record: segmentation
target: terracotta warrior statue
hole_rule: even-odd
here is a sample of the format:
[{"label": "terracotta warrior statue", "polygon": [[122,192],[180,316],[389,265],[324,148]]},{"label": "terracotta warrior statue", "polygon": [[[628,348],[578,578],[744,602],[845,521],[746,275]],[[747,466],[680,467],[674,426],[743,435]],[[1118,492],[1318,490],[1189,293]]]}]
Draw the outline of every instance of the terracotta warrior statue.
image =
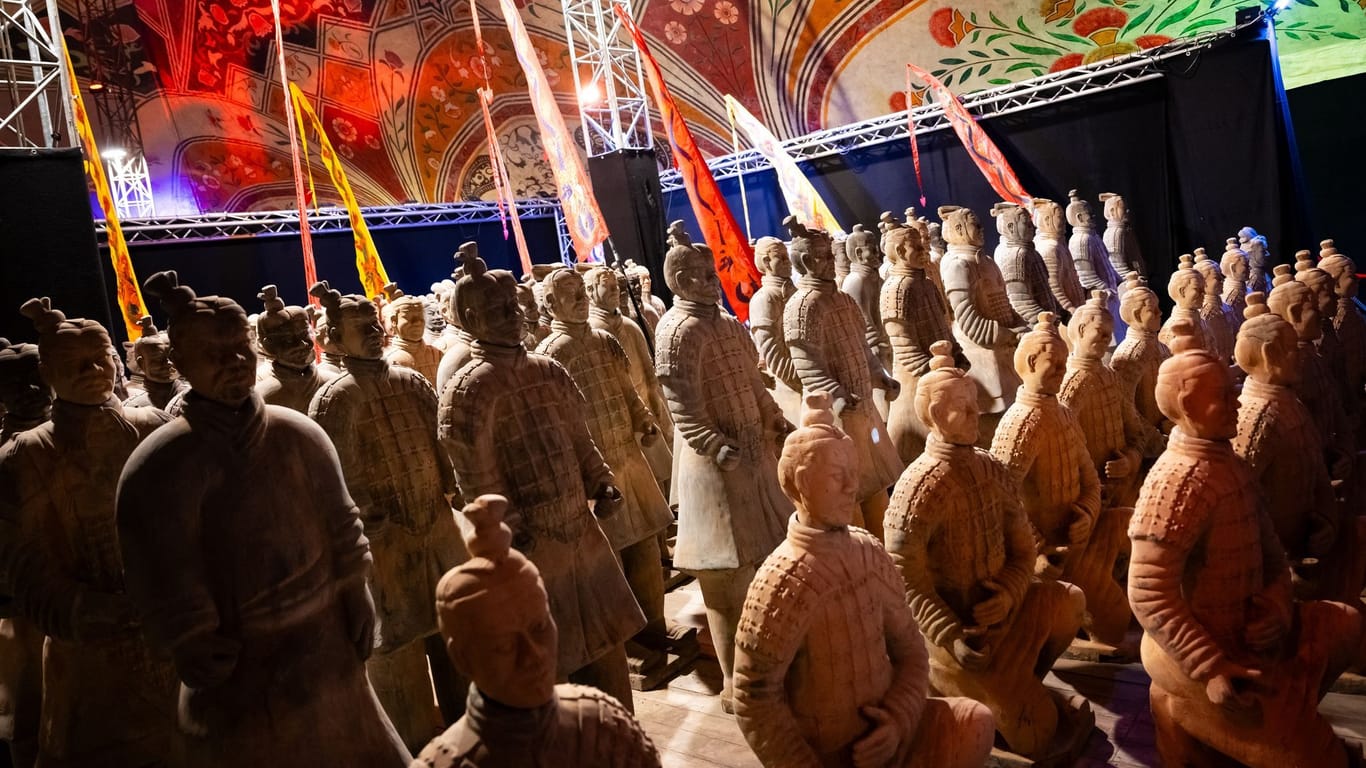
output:
[{"label": "terracotta warrior statue", "polygon": [[[593,328],[607,332],[621,344],[629,363],[629,374],[636,394],[649,409],[654,418],[662,440],[640,440],[641,448],[659,486],[667,498],[671,489],[672,467],[672,448],[674,429],[662,388],[655,373],[652,347],[637,322],[624,315],[620,308],[619,272],[606,267],[594,267],[583,274],[590,305],[589,323]],[[519,297],[524,286],[519,285]],[[528,308],[523,304],[524,314]]]},{"label": "terracotta warrior statue", "polygon": [[1029,211],[1013,203],[1002,202],[995,205],[991,212],[995,218],[1000,240],[995,252],[995,259],[1005,280],[1007,295],[1012,306],[1026,323],[1035,323],[1042,312],[1055,310],[1057,305],[1049,290],[1048,269],[1034,245],[1035,228]]},{"label": "terracotta warrior statue", "polygon": [[1126,287],[1121,303],[1121,313],[1128,328],[1125,338],[1113,352],[1110,363],[1121,383],[1125,398],[1133,402],[1140,418],[1154,429],[1163,434],[1169,432],[1170,424],[1157,407],[1154,393],[1158,368],[1170,355],[1168,348],[1157,338],[1162,322],[1161,311],[1157,296],[1135,272],[1126,278]]},{"label": "terracotta warrior statue", "polygon": [[1168,285],[1168,292],[1175,305],[1171,314],[1160,330],[1158,338],[1163,344],[1170,346],[1174,334],[1173,327],[1179,323],[1186,323],[1191,329],[1192,341],[1198,344],[1204,349],[1214,352],[1213,343],[1200,311],[1205,295],[1204,279],[1201,273],[1194,268],[1194,257],[1190,254],[1181,254],[1178,269],[1171,274]]},{"label": "terracotta warrior statue", "polygon": [[666,313],[667,308],[663,300],[657,296],[653,295],[652,288],[652,277],[649,269],[628,259],[625,265],[629,276],[633,281],[634,287],[638,289],[641,303],[649,305],[657,316],[661,317]]},{"label": "terracotta warrior statue", "polygon": [[595,688],[557,683],[552,659],[557,654],[558,631],[538,568],[512,545],[514,535],[503,521],[509,503],[504,497],[484,494],[465,507],[463,533],[472,559],[444,575],[436,589],[436,608],[447,651],[456,668],[471,679],[464,716],[424,748],[412,765],[424,768],[510,768],[514,766],[560,765],[566,768],[659,768],[658,753],[647,735],[623,703]]},{"label": "terracotta warrior statue", "polygon": [[[666,308],[662,300],[652,295],[652,286],[651,277],[647,268],[628,260],[626,267],[627,279],[621,286],[623,291],[622,306],[627,307],[632,318],[644,324],[642,330],[653,335]],[[635,317],[639,301],[639,318]]]},{"label": "terracotta warrior statue", "polygon": [[863,314],[866,323],[865,340],[886,369],[890,369],[892,362],[892,354],[889,341],[881,319],[879,302],[883,279],[879,272],[883,259],[883,253],[878,246],[877,239],[873,233],[865,230],[862,224],[855,224],[845,243],[850,256],[850,273],[840,284],[840,289],[853,298]]},{"label": "terracotta warrior statue", "polygon": [[1232,359],[1234,342],[1237,331],[1237,324],[1232,317],[1232,310],[1222,302],[1223,276],[1218,263],[1209,256],[1203,248],[1196,248],[1194,267],[1202,276],[1204,295],[1199,313],[1207,333],[1207,340],[1210,345],[1209,350],[1222,359]]},{"label": "terracotta warrior statue", "polygon": [[421,374],[431,386],[435,386],[438,369],[443,355],[443,351],[426,341],[426,309],[421,297],[405,295],[395,284],[389,283],[383,287],[386,299],[383,310],[385,330],[391,339],[384,356],[391,364],[408,368]]},{"label": "terracotta warrior statue", "polygon": [[696,577],[701,588],[710,632],[724,679],[722,706],[730,709],[735,633],[747,591],[758,564],[782,541],[784,522],[793,511],[777,480],[775,448],[792,428],[769,393],[760,373],[755,348],[743,326],[717,307],[722,292],[714,263],[680,236],[666,254],[664,272],[675,303],[662,319],[656,336],[657,372],[675,423],[675,495],[678,506],[678,533],[674,551],[674,567]]},{"label": "terracotta warrior statue", "polygon": [[798,510],[789,522],[786,540],[767,558],[751,586],[736,642],[736,712],[741,730],[764,766],[909,766],[977,768],[983,764],[992,743],[994,725],[990,710],[969,698],[928,698],[928,656],[897,569],[877,538],[850,524],[857,508],[858,455],[853,441],[836,427],[828,391],[808,394],[803,427],[788,437],[778,466],[781,483]]},{"label": "terracotta warrior statue", "polygon": [[[1327,272],[1317,267],[1310,252],[1304,249],[1296,253],[1295,280],[1309,287],[1317,300],[1318,315],[1321,331],[1317,346],[1320,354],[1324,359],[1332,376],[1331,380],[1338,392],[1340,401],[1350,416],[1355,417],[1355,408],[1349,407],[1349,399],[1354,406],[1361,401],[1361,392],[1348,391],[1346,370],[1346,353],[1334,323],[1334,318],[1337,313],[1338,305],[1335,281]],[[1354,436],[1354,431],[1350,427],[1346,431]]]},{"label": "terracotta warrior statue", "polygon": [[453,295],[455,310],[471,339],[471,360],[457,370],[441,394],[439,433],[467,499],[493,492],[508,498],[521,517],[514,526],[514,546],[537,566],[545,580],[551,613],[559,627],[555,679],[591,684],[618,698],[628,709],[632,706],[624,642],[638,633],[646,622],[599,521],[618,513],[623,501],[617,482],[590,435],[588,405],[567,371],[548,357],[527,351],[522,345],[523,315],[516,297],[517,280],[508,270],[489,270],[481,257],[470,255]]},{"label": "terracotta warrior statue", "polygon": [[1269,292],[1272,288],[1271,281],[1275,262],[1270,253],[1266,238],[1250,227],[1245,227],[1239,231],[1239,244],[1248,256],[1249,266],[1249,274],[1247,288],[1249,292],[1256,291]]},{"label": "terracotta warrior statue", "polygon": [[1073,344],[1058,399],[1073,414],[1086,438],[1086,446],[1102,484],[1102,509],[1133,506],[1142,478],[1143,458],[1156,458],[1165,446],[1165,437],[1138,415],[1135,401],[1128,398],[1122,382],[1114,369],[1104,362],[1104,357],[1112,342],[1112,328],[1105,297],[1097,295],[1074,314],[1069,329]]},{"label": "terracotta warrior statue", "polygon": [[[130,456],[119,483],[117,502],[118,537],[127,571],[127,591],[155,645],[170,650],[181,685],[179,715],[188,766],[345,764],[401,767],[409,758],[367,682],[364,661],[373,649],[375,605],[365,581],[371,553],[330,439],[315,423],[291,409],[264,404],[253,391],[255,360],[247,334],[246,313],[231,299],[197,295],[168,271],[147,279],[143,292],[159,300],[170,318],[170,353],[191,387],[183,416],[157,430]],[[125,690],[117,705],[101,713],[121,712],[130,702]]]},{"label": "terracotta warrior statue", "polygon": [[[463,321],[454,305],[455,288],[451,289],[447,313],[450,320],[450,326],[455,329],[454,335],[448,339],[445,352],[440,363],[435,384],[436,392],[440,395],[445,389],[454,373],[472,359],[472,350],[473,336],[463,327]],[[461,244],[455,256],[458,265],[450,277],[457,282],[465,275],[465,266],[478,257],[478,246],[476,242],[471,241]]]},{"label": "terracotta warrior statue", "polygon": [[321,312],[316,312],[311,317],[313,325],[314,335],[322,351],[321,359],[317,365],[318,372],[324,378],[330,380],[340,376],[344,371],[344,355],[337,343],[328,340],[333,337],[329,332],[326,314]]},{"label": "terracotta warrior statue", "polygon": [[[125,461],[142,440],[169,420],[165,413],[152,407],[126,409],[113,397],[115,366],[109,334],[95,321],[67,317],[44,299],[30,299],[20,309],[33,323],[39,338],[37,355],[29,355],[47,388],[55,395],[50,420],[14,436],[0,452],[0,571],[6,575],[4,592],[12,598],[10,627],[16,632],[14,651],[38,653],[14,681],[16,726],[37,722],[37,759],[39,764],[57,766],[112,765],[184,766],[176,723],[176,679],[169,659],[147,646],[136,608],[125,593],[125,563],[117,546],[115,492]],[[41,702],[25,699],[24,673],[31,674],[42,673]],[[20,753],[31,750],[34,744],[19,744]]]},{"label": "terracotta warrior statue", "polygon": [[[360,295],[342,295],[321,281],[310,288],[310,294],[318,298],[328,319],[329,340],[343,352],[345,373],[320,387],[308,408],[308,415],[328,434],[336,448],[350,494],[359,510],[375,561],[368,580],[378,608],[377,651],[366,664],[374,691],[409,749],[418,749],[440,730],[443,721],[433,702],[433,679],[446,709],[458,709],[461,695],[436,636],[436,618],[431,598],[440,576],[466,558],[452,512],[452,500],[459,496],[449,460],[437,439],[437,399],[430,385],[417,371],[391,364],[383,358],[383,333],[375,305]],[[436,674],[429,677],[428,662]]]},{"label": "terracotta warrior statue", "polygon": [[[884,245],[891,268],[881,296],[881,312],[893,351],[893,373],[901,388],[901,395],[890,404],[888,432],[903,461],[909,463],[923,452],[928,430],[915,413],[915,392],[919,378],[928,372],[931,359],[930,346],[938,340],[952,340],[951,315],[939,290],[927,276],[928,255],[919,230],[891,222],[884,233]],[[967,364],[956,342],[952,342],[959,367],[967,368]]]},{"label": "terracotta warrior statue", "polygon": [[886,544],[906,583],[909,602],[929,647],[932,689],[945,695],[969,697],[986,705],[995,717],[997,729],[1008,749],[1030,758],[1048,752],[1067,707],[1043,685],[1042,678],[1081,628],[1085,599],[1080,589],[1064,582],[1033,580],[1038,549],[1009,470],[989,453],[973,446],[980,440],[976,384],[953,365],[948,342],[936,342],[931,372],[922,378],[916,393],[917,414],[933,430],[925,452],[911,465],[899,482],[886,521]]},{"label": "terracotta warrior statue", "polygon": [[1232,309],[1235,323],[1240,326],[1244,318],[1249,270],[1248,255],[1239,247],[1237,238],[1228,238],[1225,251],[1220,261],[1220,269],[1224,277],[1223,303]]},{"label": "terracotta warrior statue", "polygon": [[1100,193],[1099,199],[1103,206],[1103,213],[1107,225],[1103,235],[1103,243],[1108,251],[1110,263],[1114,271],[1122,282],[1131,273],[1137,273],[1141,276],[1146,276],[1146,266],[1141,253],[1137,238],[1130,220],[1130,213],[1124,198],[1116,193]]},{"label": "terracotta warrior statue", "polygon": [[967,374],[978,386],[978,409],[985,417],[983,440],[988,444],[997,422],[1012,402],[1020,383],[1013,366],[1013,356],[1017,341],[1028,329],[1026,323],[1014,310],[1008,300],[1004,277],[994,261],[983,250],[983,233],[979,220],[971,210],[955,206],[944,206],[939,210],[949,246],[941,267],[948,299],[954,315],[953,334],[970,365]]},{"label": "terracotta warrior statue", "polygon": [[847,237],[832,237],[830,245],[834,262],[834,280],[837,286],[842,288],[843,283],[850,273],[851,267],[851,261],[848,251]]},{"label": "terracotta warrior statue", "polygon": [[12,344],[6,339],[0,338],[0,415],[0,449],[19,433],[38,426],[49,419],[53,400],[52,390],[43,379],[40,369],[39,348],[32,344]]},{"label": "terracotta warrior statue", "polygon": [[315,353],[310,317],[313,307],[286,306],[274,285],[266,285],[257,296],[265,305],[258,319],[258,344],[271,355],[270,367],[264,377],[257,378],[256,393],[268,404],[284,406],[305,414],[316,391],[335,376],[325,375],[315,366]]},{"label": "terracotta warrior statue", "polygon": [[764,367],[774,380],[770,392],[789,422],[798,423],[801,409],[802,383],[796,371],[784,334],[783,326],[785,305],[795,291],[791,278],[792,267],[787,246],[776,237],[762,237],[755,244],[755,263],[762,276],[761,287],[750,300],[749,328]]},{"label": "terracotta warrior statue", "polygon": [[1356,413],[1357,445],[1366,444],[1366,391],[1366,312],[1357,301],[1358,285],[1356,265],[1351,259],[1337,251],[1330,239],[1323,242],[1322,258],[1317,265],[1332,278],[1336,304],[1333,320],[1343,351],[1344,392],[1349,393],[1344,404],[1349,415]]},{"label": "terracotta warrior statue", "polygon": [[1326,465],[1322,441],[1311,416],[1294,390],[1295,377],[1299,374],[1297,340],[1294,328],[1279,316],[1268,312],[1261,293],[1249,294],[1249,316],[1239,334],[1235,351],[1238,365],[1247,375],[1239,398],[1238,433],[1233,440],[1234,451],[1245,460],[1260,485],[1272,524],[1291,565],[1296,598],[1307,599],[1326,596],[1324,577],[1339,566],[1329,562],[1338,535],[1350,535],[1339,530],[1341,516]]},{"label": "terracotta warrior statue", "polygon": [[150,317],[144,317],[140,322],[143,334],[132,343],[132,354],[142,378],[141,392],[132,395],[123,403],[125,407],[153,407],[164,410],[175,397],[183,392],[188,386],[180,378],[167,353],[169,343],[166,334],[157,330]]},{"label": "terracotta warrior statue", "polygon": [[1130,527],[1129,595],[1136,615],[1145,632],[1142,642],[1143,665],[1151,678],[1150,697],[1159,753],[1165,765],[1208,766],[1236,763],[1251,766],[1348,766],[1347,750],[1316,710],[1319,699],[1348,663],[1360,640],[1361,616],[1338,602],[1292,602],[1290,569],[1252,472],[1229,443],[1238,433],[1238,395],[1228,364],[1198,345],[1180,323],[1170,358],[1160,369],[1157,399],[1164,413],[1176,424],[1168,448],[1153,466],[1145,482]]},{"label": "terracotta warrior statue", "polygon": [[1118,288],[1121,277],[1112,265],[1110,256],[1098,227],[1093,210],[1089,202],[1079,196],[1076,190],[1069,191],[1070,201],[1066,210],[1067,221],[1073,228],[1073,233],[1069,241],[1069,251],[1073,257],[1077,276],[1083,288],[1093,297],[1098,289],[1108,291],[1107,307],[1115,324],[1115,342],[1123,338],[1124,326],[1118,310]]},{"label": "terracotta warrior statue", "polygon": [[1036,230],[1034,241],[1036,249],[1044,262],[1049,278],[1049,289],[1061,310],[1068,315],[1086,302],[1086,290],[1080,282],[1069,248],[1064,210],[1060,204],[1043,198],[1033,198],[1033,213]]},{"label": "terracotta warrior statue", "polygon": [[549,326],[540,323],[540,311],[535,290],[528,282],[520,282],[517,286],[517,300],[523,311],[524,319],[522,344],[529,351],[534,351],[539,344],[550,332]]},{"label": "terracotta warrior statue", "polygon": [[1126,532],[1129,510],[1102,506],[1101,484],[1087,447],[1086,434],[1071,411],[1057,399],[1067,370],[1068,353],[1051,312],[1043,314],[1034,331],[1023,337],[1015,355],[1016,369],[1024,382],[1015,402],[1003,418],[993,438],[992,454],[1011,471],[1038,549],[1033,573],[1047,580],[1059,579],[1077,586],[1086,595],[1083,628],[1093,640],[1119,647],[1133,618],[1124,590],[1114,577],[1117,559],[1128,550]]},{"label": "terracotta warrior statue", "polygon": [[828,234],[818,230],[809,230],[792,215],[783,221],[792,234],[791,256],[801,276],[796,290],[785,308],[784,333],[804,391],[827,391],[844,404],[839,413],[840,426],[859,447],[860,463],[859,498],[861,513],[854,521],[880,537],[881,522],[888,498],[887,490],[895,481],[904,466],[893,442],[887,439],[887,428],[873,401],[873,387],[886,390],[889,401],[895,401],[900,386],[866,342],[864,317],[854,299],[836,289]]},{"label": "terracotta warrior statue", "polygon": [[1327,457],[1330,475],[1335,480],[1344,480],[1351,474],[1354,452],[1354,436],[1329,365],[1316,343],[1322,335],[1318,298],[1309,286],[1293,279],[1290,265],[1278,265],[1275,269],[1275,286],[1266,299],[1267,308],[1294,327],[1298,341],[1298,376],[1294,379],[1296,391],[1312,417]]},{"label": "terracotta warrior statue", "polygon": [[661,436],[654,416],[636,393],[629,372],[629,362],[621,346],[612,335],[589,325],[589,300],[582,276],[575,269],[563,268],[546,277],[546,300],[552,319],[551,331],[536,351],[563,365],[586,400],[589,431],[623,496],[616,512],[599,523],[614,550],[618,553],[631,590],[649,622],[636,641],[652,651],[663,652],[671,641],[664,617],[664,585],[658,534],[674,522],[672,513],[636,438],[647,444],[657,442]]}]

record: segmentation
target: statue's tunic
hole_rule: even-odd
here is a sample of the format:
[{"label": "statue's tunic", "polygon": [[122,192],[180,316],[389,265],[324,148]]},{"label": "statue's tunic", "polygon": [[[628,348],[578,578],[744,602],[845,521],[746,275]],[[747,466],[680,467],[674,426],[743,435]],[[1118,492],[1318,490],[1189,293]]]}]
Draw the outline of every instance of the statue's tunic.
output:
[{"label": "statue's tunic", "polygon": [[750,300],[749,329],[765,368],[775,381],[771,393],[790,423],[799,424],[802,403],[802,382],[796,371],[783,329],[785,305],[795,291],[795,287],[790,280],[774,275],[763,275],[761,287]]},{"label": "statue's tunic", "polygon": [[259,378],[256,387],[256,391],[266,404],[283,406],[305,414],[318,389],[337,376],[324,374],[317,366],[310,365],[303,369],[297,369],[286,366],[277,361],[273,361],[264,377]]},{"label": "statue's tunic", "polygon": [[444,355],[442,350],[422,340],[412,342],[399,337],[394,337],[389,348],[385,352],[385,357],[391,364],[408,368],[419,372],[432,386],[436,384],[439,368]]},{"label": "statue's tunic", "polygon": [[978,386],[980,411],[984,414],[1000,414],[1009,406],[1021,382],[1014,369],[1013,356],[1017,341],[1015,329],[1026,325],[1010,305],[1001,271],[990,257],[974,245],[950,245],[941,265],[947,294],[954,313],[953,334],[971,365],[967,374]]}]

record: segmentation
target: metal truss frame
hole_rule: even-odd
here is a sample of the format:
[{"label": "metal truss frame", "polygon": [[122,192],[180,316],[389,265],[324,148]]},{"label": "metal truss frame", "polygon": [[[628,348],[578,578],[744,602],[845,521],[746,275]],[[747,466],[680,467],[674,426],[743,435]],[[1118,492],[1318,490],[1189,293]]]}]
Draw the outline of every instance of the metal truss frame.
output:
[{"label": "metal truss frame", "polygon": [[[1174,59],[1199,53],[1250,28],[1264,23],[1264,16],[1259,16],[1248,22],[1225,30],[1205,34],[1126,56],[1060,71],[1012,84],[971,93],[960,97],[964,106],[978,119],[1007,115],[1085,97],[1094,93],[1162,78]],[[860,122],[808,134],[783,142],[781,146],[796,161],[813,161],[821,158],[908,139],[910,135],[907,112],[903,111]],[[756,150],[751,149],[711,159],[707,164],[718,181],[772,168],[770,162]],[[951,126],[941,104],[928,104],[911,110],[917,136]],[[663,192],[683,190],[682,177],[675,168],[659,174]]]},{"label": "metal truss frame", "polygon": [[[51,148],[57,146],[64,136],[69,143],[73,135],[67,103],[68,90],[55,0],[46,2],[46,19],[41,19],[31,6],[30,0],[0,0],[0,88],[5,98],[0,114],[0,148]],[[35,140],[26,126],[25,116],[36,109],[40,129]]]},{"label": "metal truss frame", "polygon": [[[205,214],[124,221],[121,228],[129,242],[150,244],[195,241],[217,241],[248,237],[297,235],[300,230],[297,210],[260,212]],[[417,204],[363,208],[362,213],[369,229],[458,224],[479,224],[501,222],[498,204],[491,202],[457,202],[433,204]],[[328,206],[308,215],[311,232],[350,231],[350,223],[345,207]],[[557,199],[534,198],[518,201],[518,214],[523,219],[551,218],[557,216],[560,209]],[[106,231],[105,221],[96,221],[97,229],[102,241]]]},{"label": "metal truss frame", "polygon": [[113,153],[109,155],[106,160],[111,191],[116,209],[121,219],[148,218],[155,216],[155,210],[149,170],[147,162],[141,154],[133,155]]},{"label": "metal truss frame", "polygon": [[626,14],[632,14],[629,0],[562,0],[567,42],[578,96],[585,146],[589,157],[595,157],[623,149],[653,149],[653,140],[649,108],[642,65],[637,51],[612,9],[613,4],[621,4]]}]

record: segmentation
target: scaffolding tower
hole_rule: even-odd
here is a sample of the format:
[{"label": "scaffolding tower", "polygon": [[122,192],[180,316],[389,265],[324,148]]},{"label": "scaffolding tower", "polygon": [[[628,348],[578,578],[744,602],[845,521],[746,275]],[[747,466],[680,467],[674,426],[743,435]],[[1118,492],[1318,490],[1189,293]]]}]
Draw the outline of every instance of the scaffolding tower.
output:
[{"label": "scaffolding tower", "polygon": [[562,0],[568,46],[579,103],[585,148],[590,158],[628,149],[654,151],[644,74],[637,51],[612,9],[613,4],[620,4],[629,16],[632,12],[629,0]]},{"label": "scaffolding tower", "polygon": [[59,25],[55,0],[51,0],[43,11],[28,0],[0,0],[0,148],[52,148],[71,144],[73,132],[70,127],[67,94]]}]

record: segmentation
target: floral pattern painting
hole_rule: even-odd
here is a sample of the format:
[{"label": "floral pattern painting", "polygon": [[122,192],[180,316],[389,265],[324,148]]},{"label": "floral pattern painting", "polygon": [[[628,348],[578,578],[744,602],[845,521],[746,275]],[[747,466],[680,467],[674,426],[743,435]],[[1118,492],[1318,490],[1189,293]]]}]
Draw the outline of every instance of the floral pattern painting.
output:
[{"label": "floral pattern painting", "polygon": [[[907,107],[903,64],[912,61],[963,93],[1154,49],[1176,39],[1230,28],[1241,0],[633,0],[633,11],[704,154],[731,152],[732,140],[722,95],[731,94],[781,139],[874,117]],[[486,85],[494,92],[490,113],[519,195],[545,195],[552,187],[525,88],[496,0],[475,0],[486,49],[477,50],[468,3],[445,0],[281,0],[286,72],[317,108],[359,198],[368,205],[490,197],[487,137],[475,90]],[[83,25],[74,15],[76,0],[61,0],[63,23],[80,77],[90,72],[84,46],[92,30],[104,30],[129,60],[142,137],[161,214],[284,207],[292,197],[292,176],[269,0],[115,0],[113,15]],[[1283,72],[1291,86],[1366,68],[1366,0],[1291,0],[1276,22]],[[577,99],[559,0],[516,0],[567,124],[578,129]],[[321,203],[336,202],[313,143],[309,169]],[[910,92],[910,105],[925,103],[924,90]]]}]

